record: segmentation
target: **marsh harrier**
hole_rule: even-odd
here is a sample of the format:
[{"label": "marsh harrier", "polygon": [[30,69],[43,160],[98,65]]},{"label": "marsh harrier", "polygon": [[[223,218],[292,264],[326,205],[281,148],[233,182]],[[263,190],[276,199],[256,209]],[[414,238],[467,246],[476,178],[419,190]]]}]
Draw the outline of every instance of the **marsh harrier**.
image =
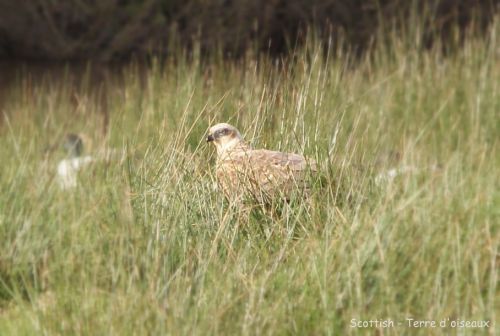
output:
[{"label": "marsh harrier", "polygon": [[253,149],[243,139],[239,131],[231,125],[224,123],[220,123],[210,128],[206,142],[213,142],[217,151],[216,176],[218,183],[227,199],[231,201],[241,200],[249,197],[262,204],[266,204],[277,198],[289,200],[295,195],[303,196],[308,194],[310,189],[309,174],[316,172],[316,164],[314,160],[310,160],[299,154],[281,152],[263,149]]}]

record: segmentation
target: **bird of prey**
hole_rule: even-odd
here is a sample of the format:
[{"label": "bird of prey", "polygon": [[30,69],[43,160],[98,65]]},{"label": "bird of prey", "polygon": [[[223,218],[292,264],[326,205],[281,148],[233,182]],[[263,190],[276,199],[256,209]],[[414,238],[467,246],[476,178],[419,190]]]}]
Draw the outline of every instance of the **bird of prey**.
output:
[{"label": "bird of prey", "polygon": [[299,154],[281,152],[263,149],[253,149],[244,141],[240,133],[234,126],[224,123],[220,123],[210,128],[207,138],[207,142],[211,142],[215,145],[217,152],[216,175],[218,183],[227,199],[231,201],[239,201],[249,198],[254,200],[261,204],[268,204],[277,198],[289,201],[294,193],[299,192],[295,195],[307,195],[310,188],[309,173],[317,172],[315,160],[310,160]]}]

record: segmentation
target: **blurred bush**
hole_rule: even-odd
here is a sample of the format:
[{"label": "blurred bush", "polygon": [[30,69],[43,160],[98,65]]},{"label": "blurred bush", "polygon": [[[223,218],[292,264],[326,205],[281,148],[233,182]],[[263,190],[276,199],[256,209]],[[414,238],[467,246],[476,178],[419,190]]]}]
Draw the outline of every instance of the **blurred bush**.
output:
[{"label": "blurred bush", "polygon": [[335,43],[345,44],[357,51],[362,51],[385,32],[419,29],[425,46],[429,46],[438,38],[453,44],[470,28],[478,32],[484,31],[499,7],[499,0],[229,0],[32,0],[28,1],[0,0],[0,58],[48,59],[52,60],[85,59],[107,60],[155,54],[166,55],[174,48],[183,47],[192,51],[194,46],[205,55],[215,51],[223,51],[225,56],[238,57],[249,49],[278,54],[286,52],[304,41],[305,34],[312,28],[323,38],[330,38]]}]

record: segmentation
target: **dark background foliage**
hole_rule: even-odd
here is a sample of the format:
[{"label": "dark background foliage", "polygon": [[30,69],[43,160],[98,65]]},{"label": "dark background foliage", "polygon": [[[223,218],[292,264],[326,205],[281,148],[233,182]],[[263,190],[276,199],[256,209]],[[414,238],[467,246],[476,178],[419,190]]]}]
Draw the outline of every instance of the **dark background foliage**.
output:
[{"label": "dark background foliage", "polygon": [[112,60],[128,58],[132,55],[167,55],[175,47],[181,46],[191,51],[195,45],[206,55],[215,50],[224,52],[225,56],[238,57],[250,48],[278,55],[288,51],[302,42],[306,34],[311,28],[323,38],[342,43],[359,52],[376,40],[377,33],[388,29],[402,30],[409,29],[422,17],[424,47],[432,44],[436,37],[445,37],[444,41],[456,41],[459,34],[471,29],[478,32],[484,31],[498,7],[499,0],[235,0],[34,0],[27,1],[0,0],[0,57],[12,59],[65,60]]}]

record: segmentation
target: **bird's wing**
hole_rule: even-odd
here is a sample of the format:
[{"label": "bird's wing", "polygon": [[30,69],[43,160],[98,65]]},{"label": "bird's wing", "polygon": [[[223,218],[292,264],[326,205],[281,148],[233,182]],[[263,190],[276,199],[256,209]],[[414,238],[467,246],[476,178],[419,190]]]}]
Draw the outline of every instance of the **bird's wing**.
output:
[{"label": "bird's wing", "polygon": [[248,152],[248,156],[250,161],[256,163],[261,163],[267,165],[271,165],[282,168],[283,167],[287,167],[293,171],[302,171],[308,169],[308,168],[316,172],[316,164],[314,160],[309,160],[300,154],[290,153],[260,149],[262,150],[253,150]]},{"label": "bird's wing", "polygon": [[220,162],[218,173],[218,177],[227,196],[227,191],[234,193],[238,192],[249,191],[260,200],[266,195],[274,194],[278,192],[288,196],[294,188],[307,188],[306,175],[307,171],[316,171],[316,163],[312,160],[308,160],[301,155],[297,154],[266,150],[246,150],[232,153],[224,160]]}]

